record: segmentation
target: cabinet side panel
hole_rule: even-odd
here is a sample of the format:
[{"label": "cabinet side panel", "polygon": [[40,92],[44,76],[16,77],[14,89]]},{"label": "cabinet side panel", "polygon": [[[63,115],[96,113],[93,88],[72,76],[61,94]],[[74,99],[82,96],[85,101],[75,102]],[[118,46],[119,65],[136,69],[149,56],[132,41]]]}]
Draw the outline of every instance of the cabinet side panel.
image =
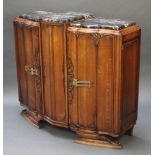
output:
[{"label": "cabinet side panel", "polygon": [[113,37],[112,35],[110,36],[106,36],[100,39],[100,45],[98,50],[97,63],[97,127],[98,131],[108,132],[110,133],[112,132],[113,124]]},{"label": "cabinet side panel", "polygon": [[139,72],[139,68],[140,50],[140,42],[139,38],[135,38],[134,40],[131,40],[123,44],[123,75],[122,94],[122,130],[124,131],[131,127],[136,123],[137,115],[138,96],[138,90]]},{"label": "cabinet side panel", "polygon": [[[34,67],[33,64],[34,60],[33,45],[32,27],[30,26],[24,25],[24,38],[25,50],[26,66],[30,66],[28,67],[32,68]],[[27,74],[27,80],[28,96],[28,106],[30,110],[35,111],[36,111],[36,102],[35,98],[36,100],[35,87],[35,76],[33,76],[28,73]]]},{"label": "cabinet side panel", "polygon": [[66,108],[65,88],[65,59],[66,49],[64,47],[64,29],[63,25],[58,25],[60,26],[53,26],[53,50],[54,72],[55,86],[54,84],[55,90],[55,114],[56,120],[61,122],[65,122],[67,121]]},{"label": "cabinet side panel", "polygon": [[46,24],[41,24],[41,30],[42,54],[42,59],[43,77],[43,87],[44,105],[44,115],[49,118],[54,119],[55,113],[55,95],[54,78],[54,74],[53,51],[52,33],[52,27]]},{"label": "cabinet side panel", "polygon": [[15,22],[14,25],[15,44],[16,48],[16,61],[18,81],[19,100],[22,106],[23,105],[27,105],[27,82],[25,70],[25,57],[24,44],[24,40],[23,25],[22,25],[19,23]]},{"label": "cabinet side panel", "polygon": [[66,126],[66,123],[68,123],[68,112],[66,100],[66,86],[65,82],[66,62],[66,45],[64,47],[64,43],[65,45],[67,41],[63,38],[66,37],[66,30],[64,30],[64,25],[62,24],[54,25],[51,23],[43,23],[45,22],[41,23],[42,53],[42,61],[43,75],[44,73],[43,79],[44,83],[43,87],[44,95],[44,110],[45,116],[47,121],[54,123],[53,124]]},{"label": "cabinet side panel", "polygon": [[119,35],[115,35],[114,39],[114,43],[113,47],[114,45],[113,62],[113,70],[114,70],[113,74],[114,90],[114,100],[113,98],[114,106],[114,113],[113,113],[114,115],[113,120],[114,118],[113,127],[113,132],[115,135],[119,135],[120,133],[121,114],[121,104],[122,82],[122,36],[120,33]]},{"label": "cabinet side panel", "polygon": [[79,126],[82,128],[93,130],[97,129],[96,128],[96,57],[97,49],[95,45],[95,42],[91,34],[80,34],[77,42],[78,44],[77,56],[78,55],[77,61],[78,67],[78,75],[77,79],[81,81],[89,81],[92,83],[92,87],[91,88],[85,87],[77,87],[78,91],[78,108]]}]

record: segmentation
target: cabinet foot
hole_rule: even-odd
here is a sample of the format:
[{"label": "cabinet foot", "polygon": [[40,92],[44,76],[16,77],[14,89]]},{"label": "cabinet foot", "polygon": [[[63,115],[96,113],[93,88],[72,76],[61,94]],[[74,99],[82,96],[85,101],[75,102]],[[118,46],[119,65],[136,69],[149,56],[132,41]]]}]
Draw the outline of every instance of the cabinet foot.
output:
[{"label": "cabinet foot", "polygon": [[41,124],[39,123],[42,119],[34,114],[31,114],[30,111],[29,113],[27,109],[26,109],[22,111],[21,114],[23,117],[35,127],[37,128],[41,128]]},{"label": "cabinet foot", "polygon": [[133,127],[131,128],[128,130],[127,130],[125,134],[129,136],[133,136]]},{"label": "cabinet foot", "polygon": [[80,137],[76,140],[75,141],[76,143],[90,145],[100,147],[104,147],[118,149],[122,148],[121,142],[120,144],[119,142],[115,140],[105,136],[101,136],[101,139],[92,139],[82,138]]}]

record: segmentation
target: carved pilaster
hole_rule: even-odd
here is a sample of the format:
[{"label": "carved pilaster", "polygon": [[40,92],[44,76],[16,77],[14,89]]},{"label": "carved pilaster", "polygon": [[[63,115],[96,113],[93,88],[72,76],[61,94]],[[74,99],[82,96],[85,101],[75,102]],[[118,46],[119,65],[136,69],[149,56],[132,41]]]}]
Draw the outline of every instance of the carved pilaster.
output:
[{"label": "carved pilaster", "polygon": [[34,67],[37,71],[37,73],[39,74],[35,75],[35,84],[37,92],[40,93],[41,91],[41,79],[40,66],[40,53],[38,48],[35,49],[34,63]]},{"label": "carved pilaster", "polygon": [[67,80],[68,79],[67,83],[68,91],[68,103],[71,104],[72,103],[73,95],[73,87],[74,89],[72,82],[73,84],[73,79],[74,75],[73,72],[74,68],[70,57],[68,57],[67,62],[67,78],[68,76]]}]

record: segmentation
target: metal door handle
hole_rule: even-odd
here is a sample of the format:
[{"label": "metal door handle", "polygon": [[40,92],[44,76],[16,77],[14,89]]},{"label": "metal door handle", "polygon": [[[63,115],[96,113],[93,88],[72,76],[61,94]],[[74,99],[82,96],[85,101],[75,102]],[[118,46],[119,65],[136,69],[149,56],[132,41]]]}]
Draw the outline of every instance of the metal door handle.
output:
[{"label": "metal door handle", "polygon": [[92,82],[90,81],[81,81],[77,79],[73,79],[73,83],[72,81],[73,86],[78,87],[86,87],[91,88],[92,86]]}]

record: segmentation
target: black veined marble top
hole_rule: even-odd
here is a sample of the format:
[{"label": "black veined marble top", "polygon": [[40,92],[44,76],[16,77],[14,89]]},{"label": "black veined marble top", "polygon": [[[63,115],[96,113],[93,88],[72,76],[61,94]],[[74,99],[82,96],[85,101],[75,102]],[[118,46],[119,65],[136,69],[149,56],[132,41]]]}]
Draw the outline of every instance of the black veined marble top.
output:
[{"label": "black veined marble top", "polygon": [[78,27],[88,28],[101,29],[106,29],[119,30],[129,26],[137,24],[133,21],[127,21],[116,19],[107,19],[100,17],[97,18],[87,19],[76,22],[73,22],[72,21],[71,26]]},{"label": "black veined marble top", "polygon": [[45,21],[58,22],[64,23],[65,22],[71,22],[76,20],[90,18],[90,17],[94,17],[93,15],[89,13],[79,12],[73,12],[71,11],[63,13],[48,12],[44,11],[34,11],[36,12],[32,12],[27,14],[23,14],[19,16],[19,17],[32,20],[36,21],[41,20]]}]

